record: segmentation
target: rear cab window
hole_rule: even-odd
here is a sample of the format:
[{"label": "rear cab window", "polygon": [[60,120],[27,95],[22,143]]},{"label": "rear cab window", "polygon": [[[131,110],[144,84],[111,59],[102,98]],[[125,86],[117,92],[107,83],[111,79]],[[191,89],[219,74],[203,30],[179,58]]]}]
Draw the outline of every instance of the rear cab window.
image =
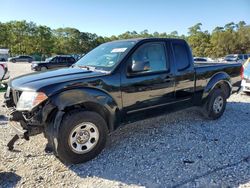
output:
[{"label": "rear cab window", "polygon": [[192,68],[192,64],[190,56],[190,53],[188,47],[185,42],[179,41],[173,41],[172,43],[174,59],[175,59],[176,68],[178,72],[181,71],[188,70],[186,69]]}]

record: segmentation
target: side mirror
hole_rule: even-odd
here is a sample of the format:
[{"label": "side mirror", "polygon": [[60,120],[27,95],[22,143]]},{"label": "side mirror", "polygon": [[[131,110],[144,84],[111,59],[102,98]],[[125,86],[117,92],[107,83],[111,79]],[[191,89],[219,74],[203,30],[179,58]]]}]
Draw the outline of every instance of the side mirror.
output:
[{"label": "side mirror", "polygon": [[150,69],[150,65],[149,61],[136,61],[132,63],[132,67],[131,68],[132,72],[140,72],[149,71]]}]

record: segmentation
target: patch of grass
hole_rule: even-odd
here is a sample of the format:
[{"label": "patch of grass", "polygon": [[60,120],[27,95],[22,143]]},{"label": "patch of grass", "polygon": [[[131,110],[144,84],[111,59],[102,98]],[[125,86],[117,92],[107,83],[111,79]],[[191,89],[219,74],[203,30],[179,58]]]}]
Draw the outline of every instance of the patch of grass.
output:
[{"label": "patch of grass", "polygon": [[6,92],[7,88],[7,85],[3,84],[0,83],[0,92]]},{"label": "patch of grass", "polygon": [[6,89],[0,89],[0,93],[6,92]]}]

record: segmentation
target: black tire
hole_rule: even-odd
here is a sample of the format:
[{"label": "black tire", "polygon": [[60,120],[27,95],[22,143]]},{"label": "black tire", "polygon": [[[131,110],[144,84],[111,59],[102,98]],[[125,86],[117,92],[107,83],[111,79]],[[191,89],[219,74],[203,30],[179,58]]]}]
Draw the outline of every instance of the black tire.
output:
[{"label": "black tire", "polygon": [[[214,120],[220,118],[223,114],[225,110],[226,104],[227,103],[226,98],[225,92],[222,91],[224,90],[217,88],[219,89],[214,89],[210,95],[208,96],[208,100],[206,102],[203,106],[203,114],[204,114],[206,118]],[[218,100],[223,104],[218,106],[221,106],[218,108],[214,107],[216,99]],[[221,110],[218,110],[219,109]]]},{"label": "black tire", "polygon": [[12,61],[12,63],[16,63],[16,60],[14,59],[10,61]]},{"label": "black tire", "polygon": [[[86,111],[74,111],[67,113],[64,117],[61,125],[59,130],[58,139],[58,146],[57,150],[58,158],[64,163],[76,164],[85,162],[90,160],[94,158],[104,149],[106,142],[108,134],[107,124],[106,123],[104,119],[98,114],[94,112]],[[84,122],[90,122],[94,124],[97,128],[99,133],[99,138],[97,142],[93,148],[89,151],[87,153],[81,154],[75,152],[71,147],[69,141],[71,132],[75,128],[80,124]]]},{"label": "black tire", "polygon": [[40,71],[47,71],[47,67],[44,66],[40,68]]}]

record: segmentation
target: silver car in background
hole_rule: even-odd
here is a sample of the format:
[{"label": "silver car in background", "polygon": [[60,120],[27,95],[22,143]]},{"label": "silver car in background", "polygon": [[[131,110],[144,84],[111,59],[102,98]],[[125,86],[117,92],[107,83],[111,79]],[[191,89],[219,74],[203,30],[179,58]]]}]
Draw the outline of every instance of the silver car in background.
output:
[{"label": "silver car in background", "polygon": [[226,56],[225,55],[224,61],[227,62],[238,62],[243,64],[248,59],[249,55],[250,54],[230,54]]}]

